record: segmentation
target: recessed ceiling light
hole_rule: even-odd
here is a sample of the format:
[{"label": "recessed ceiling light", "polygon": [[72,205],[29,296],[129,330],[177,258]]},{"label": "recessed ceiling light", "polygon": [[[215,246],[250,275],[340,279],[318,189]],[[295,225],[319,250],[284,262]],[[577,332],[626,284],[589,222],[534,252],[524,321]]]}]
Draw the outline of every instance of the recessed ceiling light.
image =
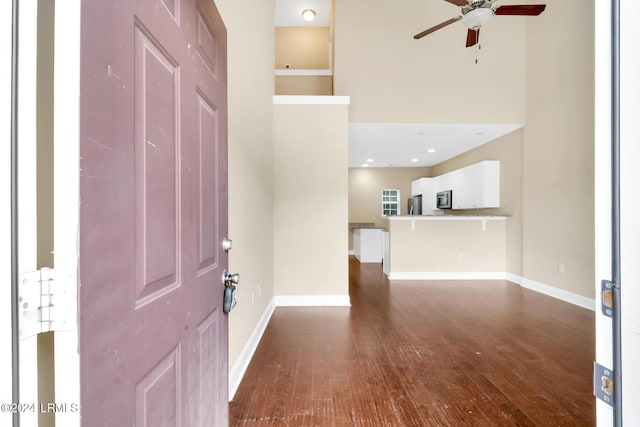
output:
[{"label": "recessed ceiling light", "polygon": [[366,167],[370,166],[366,163],[362,164],[362,167]]},{"label": "recessed ceiling light", "polygon": [[419,135],[423,135],[426,133],[423,131],[418,131],[417,134]]},{"label": "recessed ceiling light", "polygon": [[412,157],[411,162],[417,162],[420,160],[417,158],[413,158]]},{"label": "recessed ceiling light", "polygon": [[433,148],[429,149],[428,148],[428,153],[435,153],[436,150]]},{"label": "recessed ceiling light", "polygon": [[367,159],[368,164],[369,163],[371,163],[375,160],[371,158]]},{"label": "recessed ceiling light", "polygon": [[311,9],[306,9],[302,11],[302,15],[304,19],[304,20],[309,22],[314,20],[316,15],[316,14],[315,10]]}]

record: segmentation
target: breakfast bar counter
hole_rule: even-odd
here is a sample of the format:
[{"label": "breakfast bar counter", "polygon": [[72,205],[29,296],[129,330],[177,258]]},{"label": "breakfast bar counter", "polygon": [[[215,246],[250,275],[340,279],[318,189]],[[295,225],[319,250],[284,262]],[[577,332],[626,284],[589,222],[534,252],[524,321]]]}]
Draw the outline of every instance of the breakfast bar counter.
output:
[{"label": "breakfast bar counter", "polygon": [[435,216],[397,216],[387,218],[389,237],[385,240],[383,268],[390,280],[414,279],[419,280],[435,279],[504,278],[506,267],[506,223],[509,216],[501,215],[437,215]]}]

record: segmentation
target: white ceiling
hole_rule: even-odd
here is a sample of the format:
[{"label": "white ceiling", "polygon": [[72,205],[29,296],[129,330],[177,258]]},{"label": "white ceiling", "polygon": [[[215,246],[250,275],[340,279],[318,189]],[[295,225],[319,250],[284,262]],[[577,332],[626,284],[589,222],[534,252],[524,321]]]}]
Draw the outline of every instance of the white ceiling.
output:
[{"label": "white ceiling", "polygon": [[[275,26],[312,26],[329,27],[331,14],[331,0],[275,0]],[[316,17],[314,21],[308,22],[303,19],[301,14],[304,9],[312,9],[316,11]]]},{"label": "white ceiling", "polygon": [[[413,123],[409,124],[387,123],[350,123],[349,128],[349,167],[362,167],[364,163],[372,167],[426,167],[433,166],[522,127],[522,124],[429,124]],[[428,149],[435,149],[434,153],[429,153]],[[414,163],[411,159],[418,159]],[[367,161],[373,159],[372,163]]]},{"label": "white ceiling", "polygon": [[[520,128],[522,124],[445,124],[413,123],[408,124],[398,123],[350,123],[349,128],[349,167],[361,167],[364,163],[372,167],[426,167],[435,165]],[[275,0],[275,26],[330,26],[331,12],[331,0]],[[316,19],[311,22],[304,21],[301,14],[304,9],[312,9],[316,11]],[[428,149],[435,149],[434,153],[429,153]],[[373,162],[366,161],[373,158]],[[414,163],[411,159],[418,159]]]}]

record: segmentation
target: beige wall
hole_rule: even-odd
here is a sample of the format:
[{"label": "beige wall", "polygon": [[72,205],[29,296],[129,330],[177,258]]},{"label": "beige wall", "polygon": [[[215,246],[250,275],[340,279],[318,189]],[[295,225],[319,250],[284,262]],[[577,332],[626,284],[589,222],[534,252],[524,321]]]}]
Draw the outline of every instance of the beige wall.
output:
[{"label": "beige wall", "polygon": [[333,95],[333,80],[332,76],[275,76],[275,95]]},{"label": "beige wall", "polygon": [[[412,39],[414,34],[459,14],[459,8],[445,1],[405,0],[400,7],[390,2],[362,0],[336,1],[334,94],[351,96],[350,121],[356,122],[497,123],[523,123],[525,115],[526,29],[530,18],[508,16],[494,16],[482,30],[481,39],[482,49],[465,48],[466,28],[459,22],[419,40]],[[565,26],[557,26],[557,31],[564,32]]]},{"label": "beige wall", "polygon": [[[54,229],[53,144],[53,96],[54,26],[55,0],[38,0],[37,67],[37,87],[36,91],[37,101],[36,111],[37,165],[37,268],[54,267],[53,249],[54,245]],[[55,401],[54,336],[53,332],[37,335],[38,401],[46,403]],[[39,412],[38,417],[39,427],[55,426],[55,417],[53,413]]]},{"label": "beige wall", "polygon": [[53,267],[53,199],[54,195],[53,182],[53,85],[54,36],[54,0],[38,0],[38,7],[37,98],[37,110],[36,114],[37,126],[37,231],[38,240],[37,263],[38,268],[47,267]]},{"label": "beige wall", "polygon": [[274,120],[274,269],[275,295],[348,295],[347,225],[348,221],[348,105],[275,105]]},{"label": "beige wall", "polygon": [[228,31],[228,97],[229,117],[228,122],[229,160],[229,234],[234,246],[230,253],[229,270],[241,275],[241,283],[238,287],[238,305],[229,315],[229,362],[232,367],[273,296],[273,183],[272,172],[273,146],[272,135],[274,45],[273,0],[256,2],[248,0],[215,0]]},{"label": "beige wall", "polygon": [[[524,133],[523,157],[523,275],[530,279],[588,297],[594,298],[594,70],[594,0],[564,0],[555,2],[541,15],[528,24],[527,63],[527,118]],[[559,271],[559,264],[564,264],[564,273]]]},{"label": "beige wall", "polygon": [[292,69],[326,69],[330,68],[329,61],[330,55],[329,46],[329,27],[275,27],[275,34],[276,46],[275,55],[275,67],[278,69],[285,69],[287,64]]},{"label": "beige wall", "polygon": [[505,220],[490,220],[486,222],[486,229],[482,230],[482,220],[416,220],[414,225],[410,220],[389,220],[390,240],[390,273],[403,273],[500,272],[505,272]]},{"label": "beige wall", "polygon": [[[373,223],[377,226],[385,226],[386,222],[381,218],[381,190],[386,189],[399,189],[401,200],[400,213],[406,216],[406,201],[411,195],[411,181],[418,178],[431,176],[431,168],[349,168],[349,222],[364,222]],[[348,233],[350,251],[352,247],[352,232]]]},{"label": "beige wall", "polygon": [[500,160],[500,209],[454,210],[446,213],[463,214],[504,214],[509,216],[506,222],[506,272],[522,276],[522,223],[523,219],[522,204],[522,144],[523,130],[518,130],[479,147],[469,151],[433,167],[432,172],[434,177],[469,165],[484,160]]}]

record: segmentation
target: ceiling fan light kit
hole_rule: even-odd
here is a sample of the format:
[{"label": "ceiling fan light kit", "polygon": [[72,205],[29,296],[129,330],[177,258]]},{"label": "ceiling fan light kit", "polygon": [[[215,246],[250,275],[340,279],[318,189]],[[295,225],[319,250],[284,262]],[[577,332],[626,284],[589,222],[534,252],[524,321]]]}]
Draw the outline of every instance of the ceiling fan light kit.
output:
[{"label": "ceiling fan light kit", "polygon": [[419,39],[451,24],[461,20],[468,28],[466,47],[470,47],[476,45],[479,41],[479,29],[494,15],[531,16],[536,16],[541,14],[547,6],[543,4],[515,5],[507,5],[494,7],[494,3],[499,0],[444,0],[461,8],[461,15],[450,19],[419,33],[414,35],[414,39]]},{"label": "ceiling fan light kit", "polygon": [[489,8],[477,8],[479,9],[474,9],[467,13],[462,16],[462,22],[469,28],[474,30],[479,28],[487,22],[493,15],[493,11]]}]

